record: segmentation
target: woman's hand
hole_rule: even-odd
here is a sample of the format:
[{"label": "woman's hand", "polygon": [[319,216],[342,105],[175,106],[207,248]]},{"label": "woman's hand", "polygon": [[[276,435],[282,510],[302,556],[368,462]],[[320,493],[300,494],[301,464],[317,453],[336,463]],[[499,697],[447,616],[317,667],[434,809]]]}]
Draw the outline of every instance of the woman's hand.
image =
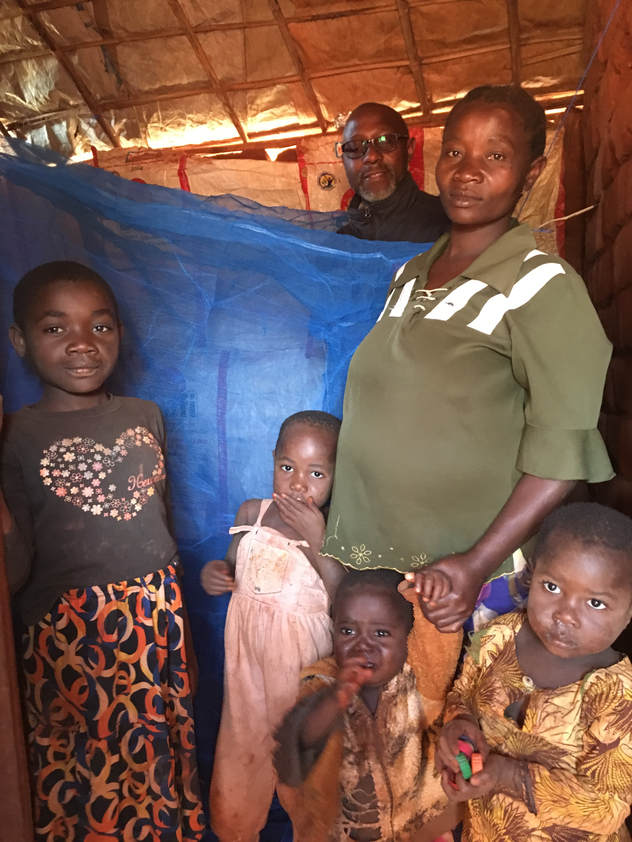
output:
[{"label": "woman's hand", "polygon": [[443,790],[450,801],[457,803],[481,797],[492,791],[500,789],[504,792],[510,792],[515,796],[522,798],[522,788],[520,782],[520,767],[519,762],[510,758],[495,754],[490,754],[484,762],[483,770],[475,774],[466,782],[461,773],[454,775],[447,767],[443,770],[441,782]]},{"label": "woman's hand", "polygon": [[[449,633],[458,632],[473,612],[484,581],[476,567],[471,553],[456,553],[434,562],[427,570],[415,574],[415,587],[421,597],[420,606],[425,616],[440,632]],[[452,587],[447,593],[442,588],[440,597],[427,602],[423,597],[425,584],[424,578],[431,575],[446,577]]]},{"label": "woman's hand", "polygon": [[[544,518],[563,502],[574,486],[576,481],[544,479],[525,473],[517,483],[505,505],[484,534],[470,550],[439,559],[428,568],[445,574],[451,581],[451,592],[433,605],[420,599],[420,605],[426,618],[435,625],[439,631],[447,633],[458,631],[474,610],[483,583],[520,547],[537,532]],[[419,578],[418,591],[421,593],[423,573],[416,574]]]},{"label": "woman's hand", "polygon": [[200,576],[200,580],[203,588],[209,595],[221,595],[229,591],[234,591],[236,586],[231,568],[224,560],[211,560],[203,567]]},{"label": "woman's hand", "polygon": [[306,504],[288,495],[274,493],[273,498],[277,506],[281,519],[305,539],[315,554],[319,553],[323,543],[326,525],[323,514],[315,504],[313,498],[309,497]]},{"label": "woman's hand", "polygon": [[459,716],[444,725],[441,731],[435,754],[435,767],[439,773],[446,767],[456,773],[460,773],[460,768],[456,760],[456,756],[460,751],[458,740],[463,736],[467,737],[474,745],[474,751],[480,753],[484,764],[490,752],[490,747],[483,733],[474,719],[469,717]]}]

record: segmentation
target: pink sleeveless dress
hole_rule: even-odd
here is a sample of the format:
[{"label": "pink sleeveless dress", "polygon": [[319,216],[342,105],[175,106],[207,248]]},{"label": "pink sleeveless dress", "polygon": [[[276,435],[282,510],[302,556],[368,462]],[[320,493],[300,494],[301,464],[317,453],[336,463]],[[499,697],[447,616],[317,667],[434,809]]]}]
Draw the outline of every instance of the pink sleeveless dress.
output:
[{"label": "pink sleeveless dress", "polygon": [[329,613],[329,599],[322,580],[301,549],[307,542],[289,539],[260,522],[273,500],[263,500],[256,524],[232,527],[230,533],[246,532],[237,549],[235,576],[236,588],[231,598],[226,621],[224,699],[210,795],[211,825],[221,842],[256,842],[265,823],[276,784],[272,758],[274,747],[273,731],[298,698],[300,670],[332,653],[332,625]]}]

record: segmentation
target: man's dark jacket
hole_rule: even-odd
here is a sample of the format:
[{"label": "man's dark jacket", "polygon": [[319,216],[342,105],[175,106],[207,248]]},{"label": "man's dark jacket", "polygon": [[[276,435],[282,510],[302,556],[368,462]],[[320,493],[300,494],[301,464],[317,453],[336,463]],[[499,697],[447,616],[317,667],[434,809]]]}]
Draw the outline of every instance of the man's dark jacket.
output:
[{"label": "man's dark jacket", "polygon": [[391,196],[385,199],[359,206],[363,199],[356,193],[349,205],[348,211],[349,221],[338,230],[338,234],[345,234],[368,240],[397,241],[405,241],[419,243],[433,243],[449,228],[450,222],[438,197],[424,192],[418,187],[409,171]]}]

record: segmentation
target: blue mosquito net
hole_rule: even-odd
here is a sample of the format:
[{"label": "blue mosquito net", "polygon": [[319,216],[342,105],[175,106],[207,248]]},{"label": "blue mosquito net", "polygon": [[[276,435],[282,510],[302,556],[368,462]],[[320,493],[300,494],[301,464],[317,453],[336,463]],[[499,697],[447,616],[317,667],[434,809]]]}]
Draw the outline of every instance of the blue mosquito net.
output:
[{"label": "blue mosquito net", "polygon": [[207,199],[181,191],[131,182],[87,166],[70,166],[54,154],[18,142],[0,152],[0,387],[7,413],[39,398],[39,385],[8,345],[12,288],[23,273],[42,262],[66,259],[86,263],[109,280],[118,298],[126,330],[121,358],[111,391],[156,401],[165,416],[168,436],[168,465],[177,536],[185,571],[184,584],[200,671],[196,711],[200,771],[207,784],[220,712],[223,662],[223,629],[227,598],[206,596],[199,587],[199,570],[206,560],[224,557],[236,508],[247,498],[271,496],[272,451],[282,419],[301,409],[322,409],[340,415],[349,358],[378,317],[394,269],[426,247],[407,243],[366,242],[333,233],[342,221],[339,215],[266,207],[230,195]]}]

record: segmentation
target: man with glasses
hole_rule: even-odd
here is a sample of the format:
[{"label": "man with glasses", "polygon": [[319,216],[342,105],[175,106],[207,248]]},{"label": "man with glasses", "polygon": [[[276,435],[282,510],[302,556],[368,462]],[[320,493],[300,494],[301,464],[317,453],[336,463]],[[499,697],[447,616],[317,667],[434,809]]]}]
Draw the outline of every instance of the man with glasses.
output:
[{"label": "man with glasses", "polygon": [[349,221],[337,232],[369,240],[424,242],[433,243],[448,229],[450,223],[439,198],[420,190],[407,168],[414,152],[415,138],[409,137],[407,125],[399,113],[386,105],[375,103],[363,103],[350,114],[344,129],[341,147],[346,174],[350,185],[356,193],[348,207]]}]

